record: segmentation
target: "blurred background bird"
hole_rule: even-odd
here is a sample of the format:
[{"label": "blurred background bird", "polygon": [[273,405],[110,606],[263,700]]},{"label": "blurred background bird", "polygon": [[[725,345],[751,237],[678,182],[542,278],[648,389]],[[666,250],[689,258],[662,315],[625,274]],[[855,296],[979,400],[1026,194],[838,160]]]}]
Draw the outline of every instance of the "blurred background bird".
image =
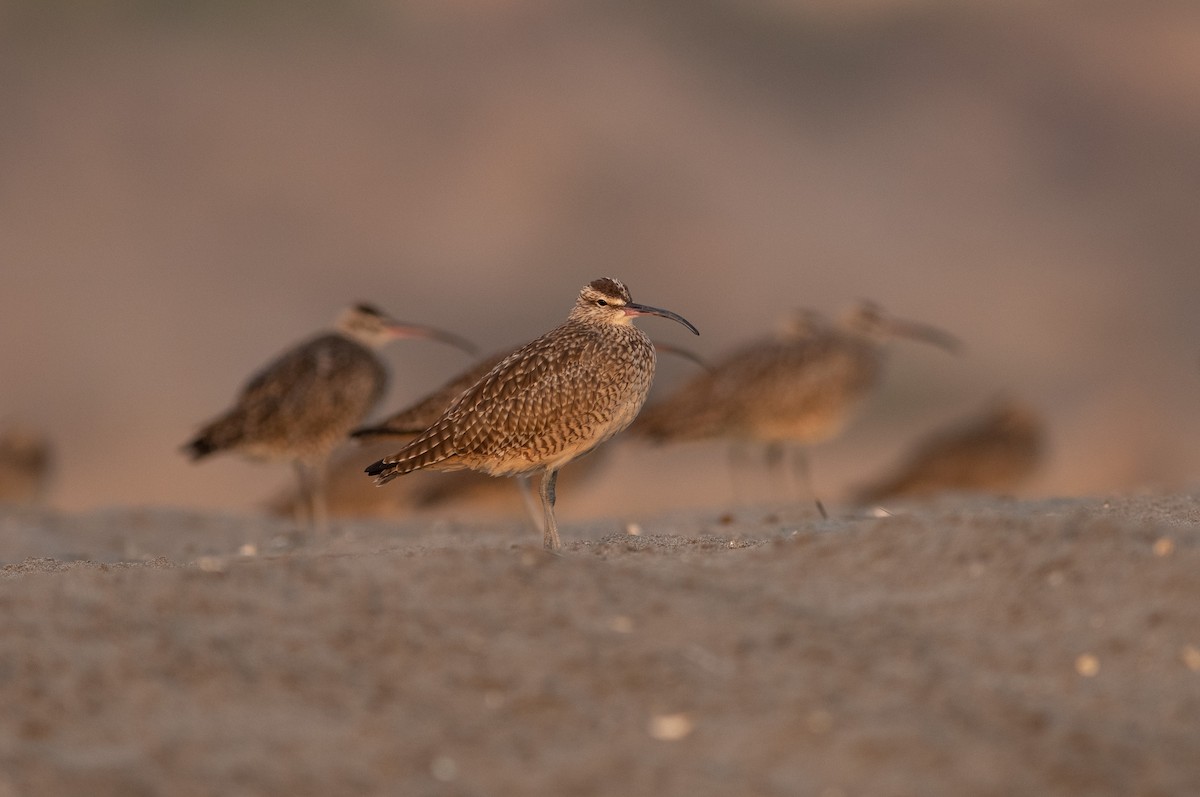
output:
[{"label": "blurred background bird", "polygon": [[893,499],[930,497],[945,492],[971,492],[1010,494],[1036,472],[1045,455],[1045,431],[1041,419],[1033,409],[1014,399],[1004,398],[998,400],[979,414],[933,432],[915,444],[906,455],[883,476],[855,491],[852,501],[859,504],[876,504]]},{"label": "blurred background bird", "polygon": [[[721,437],[733,440],[735,461],[739,445],[747,442],[763,444],[768,466],[774,468],[782,462],[786,449],[790,448],[795,478],[813,498],[821,515],[826,515],[822,502],[813,495],[805,447],[833,438],[841,432],[863,399],[879,384],[888,340],[904,338],[926,342],[954,352],[958,341],[944,331],[926,325],[890,317],[874,302],[862,301],[854,305],[835,325],[814,311],[800,311],[789,318],[778,335],[741,345],[713,364],[712,370],[692,378],[668,397],[646,408],[630,431],[655,443],[672,443]],[[740,463],[734,461],[735,474]]]},{"label": "blurred background bird", "polygon": [[208,424],[183,449],[195,461],[221,451],[236,451],[254,459],[291,461],[296,471],[304,519],[315,529],[324,529],[327,519],[324,492],[325,467],[330,454],[371,411],[384,395],[388,379],[387,369],[375,352],[387,342],[402,338],[424,338],[444,342],[471,353],[473,346],[457,336],[434,328],[395,321],[370,304],[357,304],[344,310],[334,328],[288,350],[255,374],[243,388],[233,407]]},{"label": "blurred background bird", "polygon": [[17,506],[37,505],[45,500],[54,467],[53,445],[45,434],[29,429],[14,426],[0,430],[0,505]]}]

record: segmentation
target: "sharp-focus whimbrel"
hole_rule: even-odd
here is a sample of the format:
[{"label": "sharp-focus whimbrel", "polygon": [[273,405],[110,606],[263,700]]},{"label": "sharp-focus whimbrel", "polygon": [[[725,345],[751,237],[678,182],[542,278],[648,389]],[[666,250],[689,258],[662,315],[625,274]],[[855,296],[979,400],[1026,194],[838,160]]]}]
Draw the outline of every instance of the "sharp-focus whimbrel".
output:
[{"label": "sharp-focus whimbrel", "polygon": [[635,316],[648,314],[671,318],[699,335],[694,325],[673,312],[634,303],[626,287],[618,280],[603,277],[583,287],[566,322],[509,355],[459,396],[431,426],[393,455],[366,468],[379,485],[417,469],[477,470],[492,476],[526,477],[541,471],[540,495],[544,520],[544,546],[554,551],[561,547],[553,511],[558,469],[617,434],[632,422],[648,395],[655,367],[655,346],[632,322]]},{"label": "sharp-focus whimbrel", "polygon": [[220,451],[234,450],[256,459],[293,461],[297,472],[301,497],[314,527],[325,526],[323,484],[325,463],[331,451],[363,420],[383,395],[387,382],[387,369],[374,351],[392,339],[421,337],[439,340],[470,352],[474,348],[462,338],[434,328],[395,322],[373,306],[359,304],[344,310],[334,329],[288,350],[252,377],[242,390],[235,405],[203,429],[184,449],[195,460]]},{"label": "sharp-focus whimbrel", "polygon": [[[350,435],[366,444],[392,438],[410,438],[431,426],[458,396],[481,379],[498,363],[513,352],[509,350],[486,357],[461,374],[453,378],[428,395],[376,424],[355,430]],[[408,498],[411,508],[425,508],[453,502],[505,504],[504,485],[478,471],[462,470],[416,487]],[[656,353],[675,355],[706,369],[710,367],[698,355],[686,348],[652,340]],[[519,494],[535,526],[541,529],[543,515],[530,492],[528,479],[518,479]],[[572,468],[568,475],[577,482],[594,473],[603,457],[595,452]],[[352,489],[335,476],[344,495]],[[353,493],[359,496],[359,504],[371,504],[363,498],[360,490],[354,489]]]},{"label": "sharp-focus whimbrel", "polygon": [[721,437],[766,443],[770,461],[778,461],[785,443],[794,446],[795,465],[807,481],[807,467],[802,447],[832,438],[842,431],[853,410],[878,382],[884,359],[884,341],[894,337],[907,337],[954,349],[957,343],[950,335],[928,326],[890,318],[874,303],[861,302],[836,326],[812,311],[796,316],[781,335],[743,345],[677,390],[673,395],[647,408],[630,432],[657,442],[673,442]]},{"label": "sharp-focus whimbrel", "polygon": [[1016,488],[1035,471],[1043,456],[1044,434],[1042,424],[1034,411],[1020,402],[1009,399],[999,401],[978,416],[933,433],[917,444],[892,473],[857,491],[855,501],[861,504],[871,504],[890,499],[909,497],[928,497],[942,492],[955,491],[1002,493]]}]

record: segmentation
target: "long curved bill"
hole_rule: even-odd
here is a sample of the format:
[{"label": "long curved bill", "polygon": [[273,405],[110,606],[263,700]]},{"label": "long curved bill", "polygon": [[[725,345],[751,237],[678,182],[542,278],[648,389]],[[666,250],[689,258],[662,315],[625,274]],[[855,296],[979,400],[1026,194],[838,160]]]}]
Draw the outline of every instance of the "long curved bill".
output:
[{"label": "long curved bill", "polygon": [[478,354],[478,348],[462,337],[449,332],[432,327],[401,322],[391,322],[388,327],[391,334],[397,339],[406,338],[421,338],[439,341],[453,346],[469,354],[474,355]]},{"label": "long curved bill", "polygon": [[696,335],[700,334],[697,328],[683,317],[671,311],[650,306],[629,302],[624,305],[623,309],[626,314],[630,316],[645,315],[653,315],[673,320],[683,325]]},{"label": "long curved bill", "polygon": [[686,348],[667,343],[656,341],[651,341],[659,354],[670,354],[685,359],[708,372],[712,372],[713,368],[709,363],[697,354]]},{"label": "long curved bill", "polygon": [[958,339],[949,333],[936,327],[916,322],[893,319],[888,319],[884,324],[885,331],[894,336],[930,343],[951,353],[958,353],[962,347],[962,343]]}]

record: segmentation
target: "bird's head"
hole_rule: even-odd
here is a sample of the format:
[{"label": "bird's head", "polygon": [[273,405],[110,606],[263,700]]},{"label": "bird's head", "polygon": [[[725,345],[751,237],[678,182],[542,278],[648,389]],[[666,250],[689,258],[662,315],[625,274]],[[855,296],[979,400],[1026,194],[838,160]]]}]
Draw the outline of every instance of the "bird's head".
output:
[{"label": "bird's head", "polygon": [[336,325],[337,330],[348,337],[368,347],[377,348],[393,340],[404,338],[423,338],[437,340],[454,346],[470,354],[476,354],[476,349],[471,343],[456,335],[436,328],[397,321],[373,305],[365,303],[358,303],[346,308],[340,316]]},{"label": "bird's head", "polygon": [[842,319],[842,327],[850,332],[880,343],[895,338],[904,338],[926,342],[953,353],[959,351],[961,345],[957,338],[941,329],[921,323],[892,317],[878,304],[869,300],[861,300],[852,307]]},{"label": "bird's head", "polygon": [[601,278],[591,282],[581,290],[570,316],[571,319],[611,325],[626,325],[631,323],[634,317],[641,315],[655,315],[673,320],[683,325],[695,334],[699,334],[695,326],[678,314],[667,310],[633,302],[629,291],[622,282],[614,278]]}]

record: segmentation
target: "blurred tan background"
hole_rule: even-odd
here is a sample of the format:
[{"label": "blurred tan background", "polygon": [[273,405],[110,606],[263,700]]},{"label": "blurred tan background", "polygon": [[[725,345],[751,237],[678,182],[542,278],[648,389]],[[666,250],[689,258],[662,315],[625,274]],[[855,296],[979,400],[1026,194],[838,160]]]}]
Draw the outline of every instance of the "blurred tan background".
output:
[{"label": "blurred tan background", "polygon": [[[907,0],[613,3],[469,2],[92,2],[21,0],[0,4],[0,422],[47,430],[58,454],[51,504],[72,510],[126,504],[253,509],[290,482],[291,472],[227,457],[193,467],[177,450],[195,428],[227,405],[248,375],[283,349],[328,324],[347,301],[370,299],[405,320],[437,324],[474,338],[486,351],[523,342],[563,320],[580,285],[602,274],[624,278],[636,300],[677,310],[703,331],[697,340],[670,322],[642,321],[649,334],[715,357],[801,305],[835,313],[858,297],[872,297],[898,315],[941,325],[967,343],[962,357],[897,343],[885,383],[846,436],[814,451],[817,488],[829,498],[873,475],[923,432],[975,412],[999,392],[1020,397],[1044,414],[1050,437],[1049,458],[1028,492],[1045,495],[1195,486],[1200,478],[1200,4],[1179,1],[966,3]],[[623,444],[588,488],[560,494],[561,516],[730,500],[724,445],[717,443],[657,451]],[[468,365],[453,349],[402,341],[386,351],[395,377],[384,411],[399,407]],[[691,374],[688,363],[662,361],[661,389]]]}]

